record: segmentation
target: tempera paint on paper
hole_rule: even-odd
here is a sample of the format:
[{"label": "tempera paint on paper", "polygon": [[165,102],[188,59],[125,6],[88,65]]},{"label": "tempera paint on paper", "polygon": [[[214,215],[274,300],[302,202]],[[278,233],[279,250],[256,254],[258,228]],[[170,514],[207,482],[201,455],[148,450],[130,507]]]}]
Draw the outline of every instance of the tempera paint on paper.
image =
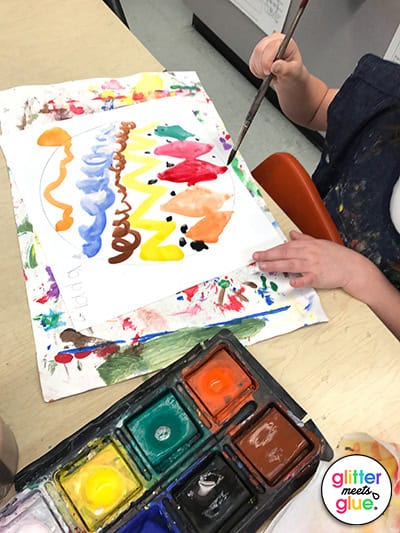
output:
[{"label": "tempera paint on paper", "polygon": [[[236,270],[229,268],[225,274],[190,286],[164,299],[86,328],[76,327],[77,312],[71,313],[42,246],[10,166],[9,171],[22,260],[36,346],[38,367],[44,399],[50,401],[147,373],[167,365],[219,328],[226,325],[247,345],[308,325],[326,320],[317,295],[312,289],[294,291],[289,284],[289,278],[275,274],[261,275],[254,264]],[[231,139],[195,72],[166,73],[143,73],[124,78],[83,80],[43,86],[19,87],[0,92],[0,125],[3,136],[40,127],[43,131],[57,126],[64,129],[65,120],[85,115],[104,114],[111,110],[156,99],[184,96],[192,103],[193,115],[202,126],[213,131],[218,145],[226,155],[230,149]],[[212,180],[190,186],[177,184],[159,205],[164,217],[177,216],[174,210],[184,209],[183,216],[193,221],[205,217],[204,208],[208,206],[214,211],[231,210],[232,190],[217,191],[210,186]],[[145,157],[155,146],[152,142],[196,140],[195,133],[190,127],[168,127],[164,123],[154,126],[154,136],[142,135],[137,140]],[[231,166],[237,179],[242,182],[278,232],[279,228],[262,200],[261,193],[239,153]],[[68,286],[77,306],[85,306],[80,269],[83,254],[77,249],[74,255],[74,264],[68,273]],[[163,211],[162,206],[179,197],[181,192],[205,189],[197,206],[193,199],[184,197],[169,211]],[[132,211],[124,202],[123,184],[115,187],[115,205],[122,211],[118,219],[124,223],[124,217]],[[126,254],[126,261],[132,261],[134,236],[116,237],[128,241],[118,252],[113,250],[115,256]],[[61,155],[47,186],[60,176],[60,164],[67,156],[62,144],[52,147]],[[54,215],[52,223],[62,220],[63,210],[49,204]],[[187,248],[188,240],[184,234],[193,224],[182,227],[182,245]],[[58,188],[50,192],[57,201],[63,201]],[[211,162],[224,167],[226,156],[218,163],[211,156]],[[157,186],[167,184],[157,177]],[[173,163],[166,158],[165,170]],[[193,254],[208,252],[193,250]],[[188,319],[194,327],[188,328]],[[65,163],[67,170],[72,162]],[[82,188],[78,193],[84,197]]]}]

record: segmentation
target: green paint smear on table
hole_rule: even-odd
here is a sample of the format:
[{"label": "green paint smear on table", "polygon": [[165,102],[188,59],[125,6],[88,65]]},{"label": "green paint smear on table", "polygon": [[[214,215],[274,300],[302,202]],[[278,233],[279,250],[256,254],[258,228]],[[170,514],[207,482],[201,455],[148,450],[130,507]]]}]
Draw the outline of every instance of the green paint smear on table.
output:
[{"label": "green paint smear on table", "polygon": [[133,376],[162,369],[190,351],[195,345],[212,337],[222,329],[228,329],[239,339],[255,336],[265,327],[265,321],[261,319],[250,318],[222,326],[216,326],[192,328],[183,328],[174,332],[158,337],[133,347],[123,348],[112,354],[97,369],[100,376],[107,385],[113,384]]}]

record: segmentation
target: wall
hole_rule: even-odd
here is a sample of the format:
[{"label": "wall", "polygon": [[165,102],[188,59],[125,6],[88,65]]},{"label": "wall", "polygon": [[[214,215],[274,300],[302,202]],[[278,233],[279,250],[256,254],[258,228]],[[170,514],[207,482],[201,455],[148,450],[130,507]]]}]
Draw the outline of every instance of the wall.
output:
[{"label": "wall", "polygon": [[[331,86],[339,86],[352,71],[358,60],[363,54],[370,52],[383,56],[400,22],[400,0],[310,0],[297,29],[295,37],[302,51],[303,59],[309,70],[326,81]],[[254,45],[265,35],[250,19],[228,0],[184,0],[201,21],[205,24],[234,52],[247,63]],[[293,0],[288,17],[289,22],[300,4],[298,0]]]}]

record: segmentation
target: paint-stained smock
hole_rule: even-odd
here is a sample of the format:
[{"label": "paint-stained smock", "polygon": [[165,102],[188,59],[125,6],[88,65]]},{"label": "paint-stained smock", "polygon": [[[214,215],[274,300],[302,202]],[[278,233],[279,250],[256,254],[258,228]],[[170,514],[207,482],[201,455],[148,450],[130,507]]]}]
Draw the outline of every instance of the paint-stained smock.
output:
[{"label": "paint-stained smock", "polygon": [[400,65],[382,59],[376,56],[369,54],[361,58],[354,72],[345,82],[328,109],[328,125],[325,144],[320,162],[313,175],[315,183],[325,203],[347,246],[363,254],[376,264],[396,287],[400,289],[400,83]]}]

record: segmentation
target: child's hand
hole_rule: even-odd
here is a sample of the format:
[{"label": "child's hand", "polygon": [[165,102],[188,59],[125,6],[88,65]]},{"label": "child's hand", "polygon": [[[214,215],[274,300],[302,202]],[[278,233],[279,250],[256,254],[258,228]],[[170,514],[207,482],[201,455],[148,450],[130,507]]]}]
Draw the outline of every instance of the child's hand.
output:
[{"label": "child's hand", "polygon": [[293,240],[265,251],[255,252],[252,258],[257,262],[260,269],[265,272],[279,272],[298,273],[302,276],[291,279],[290,284],[294,287],[311,287],[325,289],[342,288],[352,296],[364,301],[368,292],[371,283],[382,276],[377,267],[370,261],[359,253],[333,242],[314,238],[292,230],[289,237]]},{"label": "child's hand", "polygon": [[283,59],[274,61],[281,43],[284,37],[282,33],[273,33],[260,41],[255,47],[249,61],[249,66],[252,73],[259,78],[263,78],[271,72],[273,76],[272,85],[277,94],[281,108],[284,114],[294,122],[307,128],[322,131],[327,129],[327,110],[337,91],[336,89],[329,89],[323,81],[309,73],[302,61],[302,57],[294,40],[290,40],[284,54]]},{"label": "child's hand", "polygon": [[296,79],[300,77],[303,71],[303,64],[301,55],[297,46],[294,40],[290,40],[282,60],[273,61],[284,37],[282,33],[274,33],[262,39],[256,46],[253,51],[249,61],[249,66],[252,73],[259,78],[263,78],[271,73],[275,76],[274,86],[279,84],[282,80],[292,78]]}]

